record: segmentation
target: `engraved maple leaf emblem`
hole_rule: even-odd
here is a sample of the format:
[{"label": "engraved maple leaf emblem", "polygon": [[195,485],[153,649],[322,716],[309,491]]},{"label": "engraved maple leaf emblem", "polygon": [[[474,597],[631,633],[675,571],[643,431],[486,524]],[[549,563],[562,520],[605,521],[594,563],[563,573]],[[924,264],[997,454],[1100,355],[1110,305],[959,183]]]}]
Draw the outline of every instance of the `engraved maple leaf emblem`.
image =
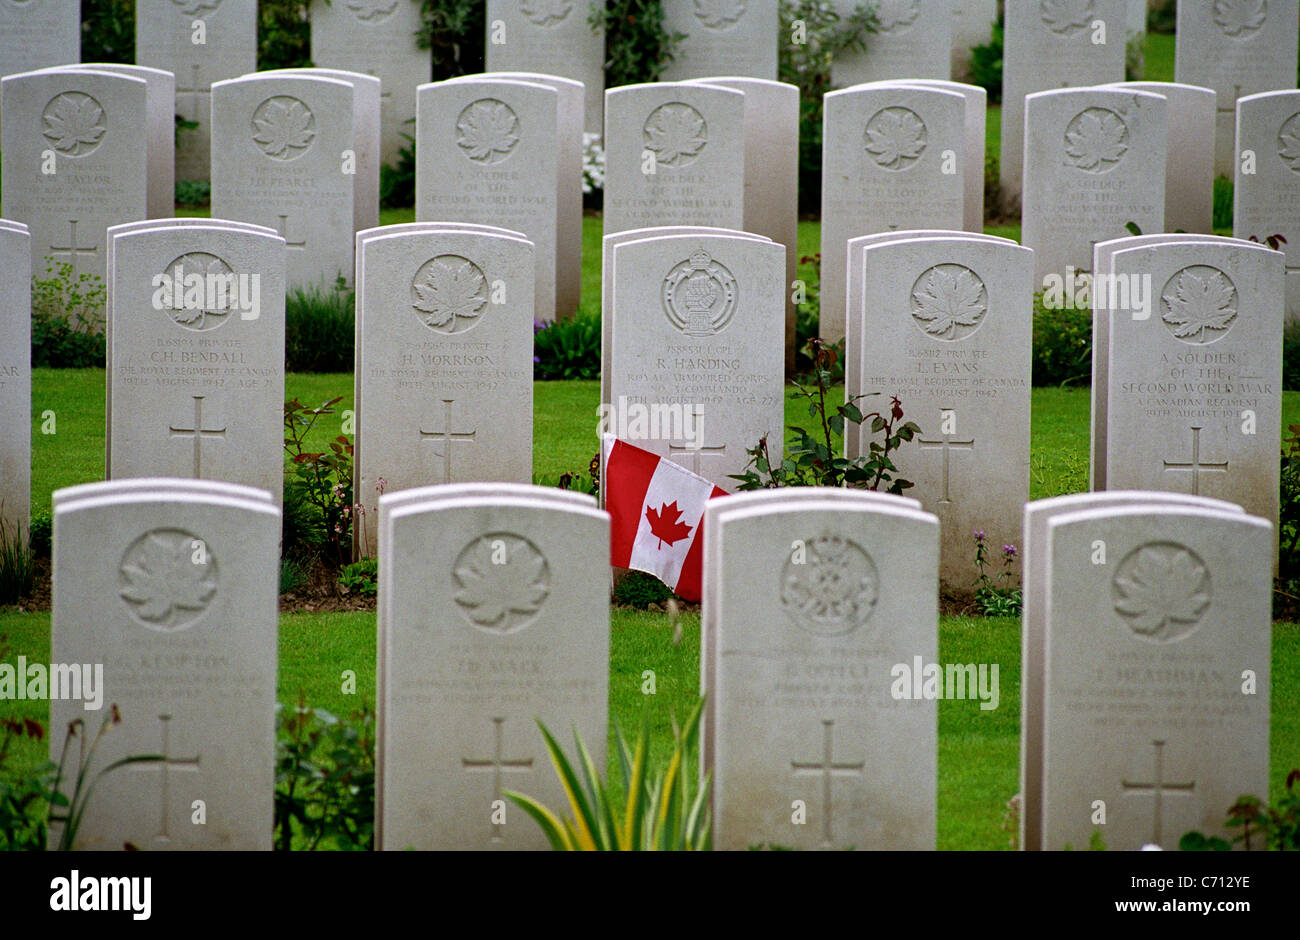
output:
[{"label": "engraved maple leaf emblem", "polygon": [[1116,164],[1127,151],[1128,131],[1123,121],[1113,112],[1099,108],[1092,108],[1082,113],[1072,121],[1066,132],[1066,152],[1069,165],[1091,172],[1101,172]]},{"label": "engraved maple leaf emblem", "polygon": [[188,16],[202,16],[217,9],[223,0],[171,0],[179,8],[181,13]]},{"label": "engraved maple leaf emblem", "polygon": [[1203,276],[1190,270],[1183,270],[1174,281],[1171,293],[1168,287],[1162,297],[1165,310],[1161,320],[1171,327],[1175,337],[1196,343],[1206,343],[1206,330],[1219,332],[1227,330],[1237,316],[1236,291],[1230,280],[1221,272],[1209,271]]},{"label": "engraved maple leaf emblem", "polygon": [[1279,155],[1288,166],[1295,171],[1300,172],[1300,114],[1291,118],[1283,128],[1279,136],[1280,148]]},{"label": "engraved maple leaf emblem", "polygon": [[673,167],[688,165],[698,156],[707,142],[704,119],[694,108],[681,103],[665,104],[651,114],[644,128],[645,148],[655,152],[657,164]]},{"label": "engraved maple leaf emblem", "polygon": [[1041,13],[1043,21],[1053,32],[1066,33],[1088,26],[1095,17],[1094,0],[1041,0]]},{"label": "engraved maple leaf emblem", "polygon": [[987,309],[984,286],[975,274],[966,268],[950,272],[937,267],[932,269],[913,293],[913,315],[926,334],[943,339],[955,339],[959,327],[975,327],[981,322]]},{"label": "engraved maple leaf emblem", "polygon": [[276,100],[272,98],[261,110],[261,116],[254,116],[253,123],[257,131],[253,138],[268,156],[285,159],[294,154],[290,151],[300,151],[306,148],[314,138],[315,132],[312,126],[312,114],[302,102],[295,99]]},{"label": "engraved maple leaf emblem", "polygon": [[694,14],[706,27],[714,29],[722,28],[736,23],[746,12],[746,3],[742,0],[694,0]]},{"label": "engraved maple leaf emblem", "polygon": [[[463,112],[457,124],[459,135],[457,143],[471,160],[478,162],[497,162],[512,151],[519,139],[518,130],[518,120],[514,112],[503,102],[491,100],[483,100],[474,103]],[[493,160],[494,153],[501,155]]]},{"label": "engraved maple leaf emblem", "polygon": [[178,531],[157,531],[147,535],[129,550],[120,570],[126,584],[118,593],[130,604],[136,617],[163,628],[174,628],[185,613],[203,610],[216,592],[216,584],[211,563],[195,564],[191,536]]},{"label": "engraved maple leaf emblem", "polygon": [[[227,281],[231,270],[220,258],[204,253],[192,253],[183,256],[168,267],[168,273],[174,275],[178,265],[186,278],[193,274],[200,274],[204,279],[204,297],[206,302],[206,286],[210,277],[220,278]],[[174,321],[182,325],[198,329],[207,329],[209,319],[218,319],[230,313],[229,306],[230,294],[226,293],[227,306],[223,308],[207,308],[204,304],[174,303],[168,312]],[[175,283],[172,291],[183,291],[183,284]]]},{"label": "engraved maple leaf emblem", "polygon": [[106,129],[105,116],[102,107],[90,96],[77,92],[71,92],[60,95],[45,110],[43,136],[52,142],[57,150],[72,156],[82,155],[96,148]]},{"label": "engraved maple leaf emblem", "polygon": [[1267,0],[1214,0],[1214,20],[1223,30],[1226,35],[1235,37],[1259,29],[1264,23],[1267,17]]},{"label": "engraved maple leaf emblem", "polygon": [[649,524],[650,532],[658,541],[657,549],[662,550],[665,542],[670,546],[689,536],[694,527],[684,524],[681,520],[683,515],[675,499],[670,503],[662,504],[658,510],[648,505],[645,510],[645,516]]},{"label": "engraved maple leaf emblem", "polygon": [[418,299],[413,305],[415,309],[425,314],[421,319],[428,325],[434,327],[453,325],[457,318],[471,318],[479,316],[488,299],[486,279],[477,266],[465,259],[447,257],[437,259],[427,269],[424,275],[412,285]]},{"label": "engraved maple leaf emblem", "polygon": [[887,108],[878,113],[867,123],[865,148],[879,165],[888,169],[899,169],[918,158],[925,148],[926,143],[924,122],[913,112],[905,108]]},{"label": "engraved maple leaf emblem", "polygon": [[377,18],[381,19],[393,12],[397,5],[398,0],[347,0],[347,6],[360,20],[367,21]]},{"label": "engraved maple leaf emblem", "polygon": [[876,10],[878,29],[883,32],[890,32],[901,27],[909,26],[918,18],[920,11],[920,0],[879,0]]},{"label": "engraved maple leaf emblem", "polygon": [[521,9],[523,13],[529,20],[538,25],[545,26],[560,22],[567,17],[573,7],[573,0],[523,0]]},{"label": "engraved maple leaf emblem", "polygon": [[544,556],[523,538],[506,535],[488,535],[479,539],[462,554],[454,570],[454,578],[459,589],[454,598],[472,622],[482,627],[504,632],[521,625],[521,621],[536,613],[549,594],[549,572]]},{"label": "engraved maple leaf emblem", "polygon": [[1120,567],[1113,580],[1115,610],[1121,614],[1135,633],[1155,640],[1170,640],[1185,635],[1198,622],[1211,600],[1208,572],[1203,563],[1190,551],[1180,546],[1164,543],[1143,546]]}]

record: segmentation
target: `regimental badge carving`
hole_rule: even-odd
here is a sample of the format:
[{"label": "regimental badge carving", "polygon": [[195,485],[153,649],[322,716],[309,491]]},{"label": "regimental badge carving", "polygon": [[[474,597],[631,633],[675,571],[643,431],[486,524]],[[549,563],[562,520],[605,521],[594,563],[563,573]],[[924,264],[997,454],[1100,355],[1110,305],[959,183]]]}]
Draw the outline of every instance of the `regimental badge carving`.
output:
[{"label": "regimental badge carving", "polygon": [[1175,338],[1190,345],[1207,345],[1220,339],[1228,333],[1238,316],[1238,294],[1234,284],[1226,273],[1208,265],[1193,265],[1179,271],[1165,284],[1161,295],[1162,321]]},{"label": "regimental badge carving", "polygon": [[876,10],[878,24],[877,28],[880,33],[887,33],[903,32],[915,22],[919,15],[921,6],[920,0],[879,0]]},{"label": "regimental badge carving", "polygon": [[823,636],[835,636],[849,633],[866,623],[878,599],[879,579],[876,567],[870,556],[854,542],[828,532],[818,537],[805,541],[802,553],[795,549],[787,560],[782,573],[781,602],[786,613],[795,624],[811,633]]},{"label": "regimental badge carving", "polygon": [[715,30],[725,30],[736,24],[745,14],[747,7],[746,0],[694,0],[694,15],[705,27]]},{"label": "regimental badge carving", "polygon": [[1296,114],[1284,122],[1279,132],[1279,156],[1288,167],[1293,171],[1300,174],[1300,114]]},{"label": "regimental badge carving", "polygon": [[[167,315],[178,325],[194,331],[205,331],[214,329],[228,321],[234,300],[238,299],[238,279],[229,265],[219,257],[205,252],[190,252],[173,260],[161,274],[173,279],[173,305],[165,308]],[[186,281],[196,284],[197,293],[186,292],[183,287]],[[195,276],[201,279],[201,283],[190,280]],[[196,305],[190,301],[202,298]]]},{"label": "regimental badge carving", "polygon": [[1106,108],[1092,107],[1082,111],[1067,125],[1064,137],[1066,160],[1067,165],[1095,174],[1105,173],[1120,163],[1128,151],[1129,137],[1127,126],[1119,114]]},{"label": "regimental badge carving", "polygon": [[488,633],[507,634],[522,630],[534,621],[549,594],[551,577],[547,560],[533,543],[520,536],[507,533],[491,533],[474,540],[460,552],[453,566],[453,580],[457,590],[454,599],[461,612],[472,625]]},{"label": "regimental badge carving", "polygon": [[137,623],[151,630],[166,633],[179,632],[194,626],[202,617],[216,593],[218,586],[218,567],[209,544],[189,532],[173,528],[159,528],[146,533],[133,541],[124,554],[120,563],[119,594]]},{"label": "regimental badge carving", "polygon": [[376,24],[388,18],[397,7],[398,0],[346,0],[346,6],[354,14],[358,20],[368,24]]},{"label": "regimental badge carving", "polygon": [[512,153],[519,141],[519,122],[515,112],[505,103],[495,99],[480,99],[470,104],[461,111],[456,122],[457,144],[469,160],[477,164],[490,165],[502,162]]},{"label": "regimental badge carving", "polygon": [[972,270],[962,265],[949,263],[935,266],[922,273],[913,286],[911,297],[911,310],[914,324],[928,337],[948,341],[964,339],[978,330],[988,309],[988,296],[985,284]]},{"label": "regimental badge carving", "polygon": [[919,158],[926,148],[928,137],[927,129],[922,119],[913,111],[904,107],[891,106],[878,111],[868,120],[865,130],[865,150],[880,167],[892,170],[901,170],[907,168]]},{"label": "regimental badge carving", "polygon": [[554,26],[565,20],[573,9],[575,0],[523,0],[521,8],[523,15],[534,24],[544,27]]},{"label": "regimental badge carving", "polygon": [[1212,600],[1212,584],[1207,566],[1197,554],[1184,546],[1171,542],[1154,542],[1143,545],[1129,553],[1120,564],[1112,579],[1112,597],[1115,611],[1137,637],[1157,643],[1165,643],[1180,640],[1193,633]]},{"label": "regimental badge carving", "polygon": [[222,0],[172,0],[172,2],[182,15],[193,18],[203,18],[220,7]]},{"label": "regimental badge carving", "polygon": [[1256,32],[1265,24],[1267,17],[1267,0],[1213,0],[1214,21],[1228,37],[1245,38]]},{"label": "regimental badge carving", "polygon": [[104,109],[94,98],[82,92],[70,91],[57,95],[47,103],[42,116],[43,135],[60,153],[73,157],[85,156],[97,149],[106,131],[107,123]]},{"label": "regimental badge carving", "polygon": [[1044,23],[1052,32],[1068,35],[1089,27],[1096,17],[1095,0],[1041,0],[1041,16]]},{"label": "regimental badge carving", "polygon": [[672,102],[660,106],[650,113],[643,127],[644,148],[655,153],[656,166],[675,168],[687,167],[698,158],[707,145],[707,126],[703,116],[692,106],[679,102]]},{"label": "regimental badge carving", "polygon": [[447,334],[465,332],[478,323],[489,301],[489,286],[483,271],[476,264],[463,257],[449,254],[435,257],[422,265],[415,274],[411,288],[412,306],[423,323],[435,332]]},{"label": "regimental badge carving", "polygon": [[698,248],[688,259],[673,267],[664,278],[662,289],[663,308],[670,322],[687,335],[697,337],[713,336],[722,331],[732,319],[738,299],[738,285],[730,270],[715,259],[703,248]]},{"label": "regimental badge carving", "polygon": [[277,161],[290,161],[300,156],[310,148],[316,134],[313,114],[304,102],[291,96],[281,95],[266,99],[255,110],[252,118],[253,140],[266,155]]}]

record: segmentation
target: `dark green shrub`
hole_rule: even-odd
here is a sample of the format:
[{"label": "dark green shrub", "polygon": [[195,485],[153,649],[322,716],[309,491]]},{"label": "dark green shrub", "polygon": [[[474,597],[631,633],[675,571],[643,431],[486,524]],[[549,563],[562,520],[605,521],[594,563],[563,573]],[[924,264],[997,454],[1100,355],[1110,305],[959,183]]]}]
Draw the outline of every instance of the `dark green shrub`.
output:
[{"label": "dark green shrub", "polygon": [[310,56],[310,32],[309,11],[311,0],[258,0],[258,70],[304,67],[313,65]]},{"label": "dark green shrub", "polygon": [[381,166],[380,177],[380,203],[383,208],[406,208],[413,207],[415,202],[415,172],[416,162],[414,138],[410,134],[402,133],[407,142],[399,150],[396,165],[385,164]]},{"label": "dark green shrub", "polygon": [[0,605],[15,603],[31,591],[35,581],[35,572],[32,553],[27,532],[19,525],[11,526],[0,515]]},{"label": "dark green shrub", "polygon": [[599,315],[580,313],[571,318],[550,323],[535,323],[534,377],[539,380],[598,379],[600,374],[601,333]]},{"label": "dark green shrub", "polygon": [[291,372],[346,373],[354,369],[355,319],[355,294],[341,278],[331,287],[315,286],[291,288],[286,295],[285,344],[286,370]]},{"label": "dark green shrub", "polygon": [[211,190],[210,182],[206,180],[195,180],[193,181],[177,181],[175,187],[175,202],[177,207],[196,208],[206,207],[210,204]]},{"label": "dark green shrub", "polygon": [[641,610],[647,609],[650,604],[661,604],[672,596],[672,591],[656,577],[645,572],[630,570],[616,580],[613,593],[615,603]]},{"label": "dark green shrub", "polygon": [[276,851],[330,849],[346,851],[370,851],[373,847],[374,801],[374,718],[367,708],[345,721],[322,709],[311,708],[301,702],[291,710],[277,703],[277,737],[274,844]]},{"label": "dark green shrub", "polygon": [[1284,328],[1283,347],[1283,361],[1282,384],[1283,390],[1290,391],[1300,390],[1300,322],[1288,322]]},{"label": "dark green shrub", "polygon": [[1226,176],[1219,176],[1214,180],[1213,193],[1212,228],[1217,231],[1226,229],[1230,231],[1233,227],[1234,201],[1234,182]]},{"label": "dark green shrub", "polygon": [[986,222],[995,221],[1001,218],[1000,209],[1002,201],[1000,178],[1000,154],[993,152],[988,152],[985,156],[984,181],[984,209]]},{"label": "dark green shrub", "polygon": [[368,557],[342,567],[338,581],[338,585],[344,595],[367,596],[374,597],[377,593],[378,562],[376,558]]},{"label": "dark green shrub", "polygon": [[1044,306],[1041,294],[1036,294],[1034,302],[1032,383],[1034,387],[1075,385],[1089,387],[1091,380],[1092,313],[1090,309],[1067,307],[1052,309]]},{"label": "dark green shrub", "polygon": [[1300,425],[1292,425],[1288,428],[1289,434],[1284,438],[1280,472],[1279,555],[1279,577],[1286,584],[1300,578]]},{"label": "dark green shrub", "polygon": [[1004,28],[1004,18],[999,16],[989,42],[972,48],[970,54],[968,82],[986,89],[989,105],[1001,102],[1002,86]]},{"label": "dark green shrub", "polygon": [[73,275],[73,266],[65,262],[50,262],[47,266],[47,277],[43,279],[34,277],[32,283],[32,367],[76,368],[105,367],[105,339],[103,334],[105,293],[102,277],[87,273]]},{"label": "dark green shrub", "polygon": [[[0,717],[0,852],[25,851],[44,851],[47,847],[46,807],[54,768],[53,764],[45,764],[34,772],[13,776],[5,765],[11,742],[16,738],[27,737],[37,741],[45,737],[44,727],[37,721],[27,718]],[[0,646],[0,655],[8,650]]]},{"label": "dark green shrub", "polygon": [[34,558],[42,558],[47,559],[51,557],[52,543],[52,518],[49,510],[40,510],[32,513],[30,522],[29,537],[29,544]]},{"label": "dark green shrub", "polygon": [[1174,34],[1176,27],[1176,0],[1158,0],[1150,6],[1147,21],[1147,27],[1149,33]]},{"label": "dark green shrub", "polygon": [[607,0],[603,14],[597,10],[592,11],[589,21],[596,25],[603,21],[606,39],[605,81],[607,87],[657,81],[665,64],[670,63],[682,35],[667,32],[660,0]]},{"label": "dark green shrub", "polygon": [[81,62],[135,64],[135,0],[81,0]]},{"label": "dark green shrub", "polygon": [[[336,397],[314,408],[306,407],[297,398],[284,404],[284,445],[290,464],[285,473],[285,504],[303,502],[310,506],[309,510],[294,506],[294,524],[301,532],[292,543],[286,537],[285,546],[320,546],[320,552],[332,564],[341,566],[352,561],[353,481],[353,443],[342,434],[329,440],[327,451],[312,451],[307,448],[307,439],[320,418],[336,414],[334,407],[342,398]],[[285,555],[293,558],[287,547]]]},{"label": "dark green shrub", "polygon": [[486,40],[486,3],[482,0],[423,0],[421,32],[417,33],[419,48],[432,50],[432,73],[434,80],[481,72],[484,68]]}]

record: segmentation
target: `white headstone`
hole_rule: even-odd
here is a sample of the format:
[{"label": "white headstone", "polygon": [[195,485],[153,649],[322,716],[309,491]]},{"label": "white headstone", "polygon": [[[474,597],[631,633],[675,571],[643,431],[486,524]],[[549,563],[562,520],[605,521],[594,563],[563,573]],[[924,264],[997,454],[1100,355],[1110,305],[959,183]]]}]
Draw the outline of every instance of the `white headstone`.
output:
[{"label": "white headstone", "polygon": [[0,219],[0,351],[0,429],[0,518],[11,538],[20,530],[26,537],[30,518],[31,447],[31,340],[30,259],[31,239],[25,226]]},{"label": "white headstone", "polygon": [[[717,546],[706,554],[705,583],[715,582],[706,601],[717,608],[704,616],[716,632],[711,694],[716,700],[711,751],[714,812],[714,844],[721,849],[743,849],[758,844],[808,849],[934,849],[936,835],[937,703],[933,700],[895,698],[893,673],[900,664],[910,672],[915,658],[931,664],[938,656],[937,604],[938,520],[929,514],[885,502],[844,499],[837,501],[766,501],[721,514],[707,534]],[[803,824],[794,824],[794,800],[804,807]]]},{"label": "white headstone", "polygon": [[[60,729],[82,718],[92,739],[109,707],[117,707],[122,721],[98,743],[88,770],[92,775],[127,755],[158,755],[160,760],[120,767],[99,779],[77,834],[77,848],[115,851],[128,843],[143,850],[270,850],[274,819],[279,511],[268,501],[173,487],[163,478],[147,488],[110,482],[82,489],[74,499],[56,499],[54,519],[54,586],[51,644],[52,663],[102,665],[102,710],[88,710],[85,701],[51,697],[51,725]],[[50,735],[51,759],[59,760],[63,735]],[[202,800],[204,824],[194,824],[197,800]]]},{"label": "white headstone", "polygon": [[778,0],[662,0],[665,31],[684,37],[673,47],[673,58],[664,67],[660,77],[663,81],[681,81],[715,75],[748,77],[773,81],[777,78],[778,43],[786,39],[778,14]]},{"label": "white headstone", "polygon": [[[257,70],[258,3],[253,0],[135,0],[135,46],[137,63],[174,73],[174,102],[168,105],[167,138],[175,140],[175,172],[177,180],[209,180],[212,133],[210,92],[213,82],[235,78]],[[198,125],[176,131],[173,115]]]},{"label": "white headstone", "polygon": [[[1281,235],[1287,240],[1281,247],[1287,257],[1286,308],[1288,321],[1300,320],[1300,91],[1280,91],[1245,97],[1238,102],[1237,135],[1240,156],[1236,163],[1234,198],[1234,236],[1243,239],[1254,237],[1262,243],[1271,235]],[[1247,158],[1251,161],[1251,173],[1245,172]]]},{"label": "white headstone", "polygon": [[1177,11],[1175,81],[1212,88],[1216,91],[1218,120],[1215,139],[1215,174],[1232,178],[1236,161],[1234,142],[1236,102],[1242,97],[1269,91],[1296,88],[1298,44],[1296,23],[1300,16],[1300,0],[1180,0]]},{"label": "white headstone", "polygon": [[984,225],[984,178],[986,139],[987,91],[979,86],[955,82],[936,80],[910,80],[893,84],[907,84],[934,87],[960,94],[965,98],[965,148],[960,158],[964,177],[964,195],[963,230],[974,233],[982,233]]},{"label": "white headstone", "polygon": [[745,102],[742,92],[697,84],[664,82],[619,87],[606,92],[606,172],[603,209],[604,235],[650,226],[695,225],[742,229],[744,224]]},{"label": "white headstone", "polygon": [[32,239],[31,274],[45,279],[50,264],[70,264],[73,282],[82,274],[105,276],[105,231],[108,226],[146,218],[149,206],[148,165],[139,140],[150,124],[146,81],[136,77],[73,67],[6,76],[0,83],[0,101],[4,114],[0,140],[2,191],[0,197],[6,216],[29,227]]},{"label": "white headstone", "polygon": [[[225,480],[268,490],[279,503],[283,477],[284,329],[284,241],[272,233],[237,227],[171,225],[113,233],[113,288],[108,312],[111,329],[108,476],[113,479],[165,475],[182,478]],[[179,271],[186,290],[178,299],[174,286]],[[221,291],[224,284],[237,286],[237,299]]]},{"label": "white headstone", "polygon": [[965,97],[940,88],[878,83],[828,93],[824,101],[820,308],[820,337],[835,342],[844,336],[846,246],[850,238],[873,233],[922,228],[962,229],[965,211],[964,201]]},{"label": "white headstone", "polygon": [[1027,95],[1046,90],[1124,81],[1126,0],[1086,0],[1071,2],[1025,0],[1007,5],[1004,42],[1000,174],[1003,209],[1009,216],[1018,213],[1022,184],[1024,144],[1024,102]]},{"label": "white headstone", "polygon": [[341,0],[337,2],[314,1],[311,5],[311,56],[315,65],[370,74],[382,81],[381,163],[396,164],[401,148],[409,145],[406,137],[415,138],[416,88],[431,79],[431,55],[429,49],[419,49],[416,36],[421,27],[421,3],[416,0]]},{"label": "white headstone", "polygon": [[80,62],[81,13],[79,4],[50,2],[12,2],[0,4],[0,76]]},{"label": "white headstone", "polygon": [[340,275],[350,282],[353,274],[353,239],[357,230],[354,190],[357,176],[349,173],[345,151],[357,152],[357,137],[354,131],[354,85],[337,79],[272,73],[266,76],[252,75],[214,84],[212,91],[213,150],[211,215],[274,227],[286,241],[289,285],[331,284]]},{"label": "white headstone", "polygon": [[952,56],[951,67],[953,78],[964,81],[969,77],[971,50],[975,47],[989,44],[992,40],[994,24],[998,17],[998,0],[953,0]]},{"label": "white headstone", "polygon": [[585,129],[588,133],[603,134],[605,40],[603,25],[591,23],[591,14],[604,15],[605,0],[591,0],[587,3],[574,0],[487,0],[486,71],[533,71],[550,73],[582,82],[585,89]]},{"label": "white headstone", "polygon": [[[909,78],[950,79],[953,24],[952,0],[885,0],[874,5],[877,22],[876,31],[865,36],[865,51],[850,49],[837,53],[832,64],[832,83],[839,88],[865,82]],[[843,19],[862,4],[856,0],[833,0],[832,4]]]},{"label": "white headstone", "polygon": [[590,574],[608,565],[609,518],[592,503],[584,506],[547,495],[456,493],[457,488],[426,489],[427,500],[382,499],[380,524],[385,532],[379,602],[384,615],[380,742],[382,758],[377,786],[382,809],[379,849],[545,849],[543,832],[502,793],[517,790],[559,808],[565,793],[550,764],[536,721],[564,741],[577,731],[599,766],[604,767],[607,726],[609,631],[608,583]]}]

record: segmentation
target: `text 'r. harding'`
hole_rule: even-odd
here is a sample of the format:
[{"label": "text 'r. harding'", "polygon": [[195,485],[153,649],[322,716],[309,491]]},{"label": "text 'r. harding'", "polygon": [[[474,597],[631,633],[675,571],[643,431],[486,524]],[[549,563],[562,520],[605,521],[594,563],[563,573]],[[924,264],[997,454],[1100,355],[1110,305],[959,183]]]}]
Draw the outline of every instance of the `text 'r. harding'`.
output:
[{"label": "text 'r. harding'", "polygon": [[999,702],[999,664],[964,664],[950,663],[945,666],[935,663],[924,664],[922,656],[915,656],[911,665],[900,663],[891,668],[890,675],[895,680],[890,686],[891,695],[895,700],[980,699],[980,710],[995,710]]},{"label": "text 'r. harding'", "polygon": [[103,706],[103,664],[57,664],[27,663],[26,656],[18,656],[16,665],[0,662],[0,700],[84,700],[84,710],[97,711]]}]

